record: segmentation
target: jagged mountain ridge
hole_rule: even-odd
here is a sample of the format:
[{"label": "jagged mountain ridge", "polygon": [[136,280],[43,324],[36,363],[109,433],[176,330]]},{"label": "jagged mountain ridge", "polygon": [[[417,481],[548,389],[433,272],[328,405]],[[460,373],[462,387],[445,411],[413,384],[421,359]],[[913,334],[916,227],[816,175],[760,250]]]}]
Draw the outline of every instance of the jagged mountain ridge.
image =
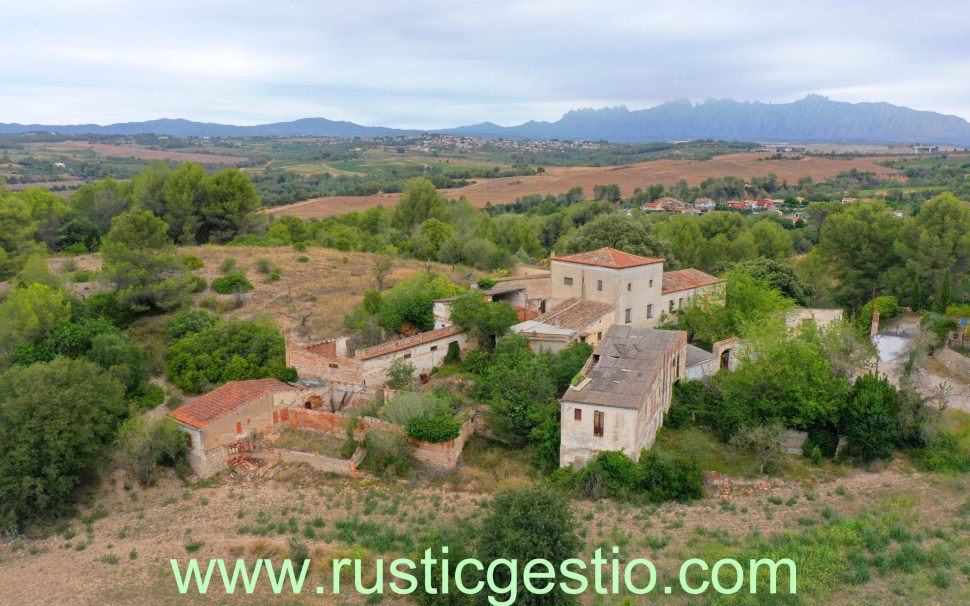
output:
[{"label": "jagged mountain ridge", "polygon": [[359,125],[351,122],[314,118],[251,126],[241,126],[195,122],[183,119],[165,119],[104,125],[42,125],[0,124],[0,133],[43,131],[72,135],[89,134],[130,135],[144,133],[184,137],[306,136],[368,137],[410,135],[425,132],[528,139],[600,140],[625,143],[697,139],[809,142],[848,142],[970,144],[970,123],[960,117],[877,102],[852,103],[833,101],[820,95],[809,95],[803,99],[789,103],[740,102],[730,99],[714,99],[695,104],[683,99],[640,110],[630,110],[623,106],[598,109],[579,109],[570,111],[554,122],[536,121],[505,127],[489,122],[453,128],[424,131]]}]

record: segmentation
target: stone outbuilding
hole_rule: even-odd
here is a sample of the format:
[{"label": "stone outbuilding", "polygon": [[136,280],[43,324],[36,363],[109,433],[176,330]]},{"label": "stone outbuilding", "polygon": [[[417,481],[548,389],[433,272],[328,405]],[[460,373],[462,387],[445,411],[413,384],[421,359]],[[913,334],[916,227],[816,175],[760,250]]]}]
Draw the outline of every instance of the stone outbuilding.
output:
[{"label": "stone outbuilding", "polygon": [[580,373],[576,384],[567,389],[561,400],[561,430],[560,465],[580,467],[597,454],[606,451],[620,451],[637,461],[642,450],[652,447],[671,401],[673,383],[685,377],[687,360],[687,332],[624,326],[611,326]]}]

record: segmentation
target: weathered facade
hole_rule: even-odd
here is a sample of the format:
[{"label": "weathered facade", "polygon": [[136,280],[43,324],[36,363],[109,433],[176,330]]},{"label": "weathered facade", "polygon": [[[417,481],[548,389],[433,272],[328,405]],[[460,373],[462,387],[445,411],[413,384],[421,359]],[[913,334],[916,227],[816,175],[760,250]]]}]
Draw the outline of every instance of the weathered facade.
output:
[{"label": "weathered facade", "polygon": [[461,350],[467,346],[467,336],[461,327],[453,325],[398,339],[370,347],[353,350],[349,338],[341,337],[310,344],[300,343],[291,338],[286,339],[286,363],[297,370],[298,376],[302,379],[325,381],[345,390],[373,390],[383,386],[387,379],[387,371],[394,359],[405,358],[414,366],[416,374],[425,373],[443,362],[450,344],[455,342]]},{"label": "weathered facade", "polygon": [[[664,259],[643,257],[608,247],[583,253],[551,257],[551,269],[548,280],[549,296],[543,306],[547,311],[533,320],[512,327],[512,331],[527,336],[534,349],[559,350],[569,342],[580,340],[596,344],[607,326],[616,325],[640,327],[655,327],[699,296],[716,305],[723,304],[724,282],[696,269],[663,272]],[[594,303],[605,307],[603,313],[592,317]],[[570,316],[568,321],[556,320],[557,315]],[[587,308],[579,309],[576,302],[584,303]]]},{"label": "weathered facade", "polygon": [[289,408],[294,406],[311,408],[321,406],[325,395],[322,390],[308,388],[272,379],[257,379],[227,383],[171,411],[169,415],[189,437],[189,462],[195,472],[202,476],[208,476],[226,467],[227,459],[236,449],[251,446],[253,437],[263,435],[288,422]]},{"label": "weathered facade", "polygon": [[642,450],[651,447],[663,422],[663,416],[670,406],[673,383],[685,376],[687,360],[687,334],[682,331],[671,331],[613,325],[608,331],[580,373],[582,379],[566,391],[561,400],[561,430],[560,465],[581,467],[599,452],[620,451],[637,461]]}]

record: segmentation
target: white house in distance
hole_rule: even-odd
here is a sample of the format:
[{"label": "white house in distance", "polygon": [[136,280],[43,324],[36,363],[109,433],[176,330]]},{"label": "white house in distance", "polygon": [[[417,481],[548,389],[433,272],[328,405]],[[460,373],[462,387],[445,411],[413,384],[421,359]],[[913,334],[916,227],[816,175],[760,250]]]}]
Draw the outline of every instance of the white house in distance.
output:
[{"label": "white house in distance", "polygon": [[560,465],[580,467],[597,454],[606,451],[621,451],[633,460],[639,460],[641,451],[652,446],[671,402],[673,383],[685,376],[687,360],[687,333],[683,331],[669,331],[619,325],[610,327],[580,373],[582,378],[577,384],[567,389],[561,400],[561,428]]}]

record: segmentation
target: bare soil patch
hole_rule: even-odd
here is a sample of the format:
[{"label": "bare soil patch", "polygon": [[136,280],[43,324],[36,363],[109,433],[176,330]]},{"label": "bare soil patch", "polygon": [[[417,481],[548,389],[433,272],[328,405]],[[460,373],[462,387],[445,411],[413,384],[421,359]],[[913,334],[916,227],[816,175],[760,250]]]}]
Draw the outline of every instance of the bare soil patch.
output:
[{"label": "bare soil patch", "polygon": [[[884,177],[897,175],[897,172],[878,163],[898,158],[875,156],[855,158],[804,157],[799,159],[767,160],[765,154],[726,154],[709,160],[659,160],[620,166],[596,167],[549,167],[544,174],[479,180],[465,187],[441,191],[450,198],[466,197],[476,207],[484,207],[489,201],[494,204],[514,202],[517,197],[532,194],[559,194],[579,185],[590,196],[595,185],[616,183],[624,195],[632,194],[635,188],[661,183],[669,186],[684,178],[692,187],[708,177],[736,176],[748,180],[774,173],[780,179],[794,183],[801,177],[810,176],[816,181],[826,179],[853,168],[863,171],[870,171]],[[270,214],[291,215],[303,218],[321,218],[355,210],[363,210],[380,205],[394,206],[399,194],[378,194],[370,196],[341,196],[316,198],[266,210]]]}]

